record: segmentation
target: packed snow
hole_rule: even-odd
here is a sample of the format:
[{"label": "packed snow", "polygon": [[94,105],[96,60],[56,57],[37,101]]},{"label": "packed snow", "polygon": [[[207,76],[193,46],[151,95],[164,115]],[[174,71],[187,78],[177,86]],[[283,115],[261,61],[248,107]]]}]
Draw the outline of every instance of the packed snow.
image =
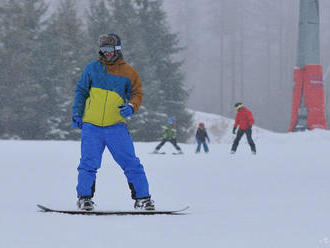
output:
[{"label": "packed snow", "polygon": [[[189,110],[193,115],[193,124],[195,127],[196,131],[199,123],[203,122],[205,126],[210,137],[212,137],[212,143],[223,143],[232,144],[235,137],[232,134],[233,125],[234,121],[231,119],[224,117],[220,115],[208,113],[197,111]],[[254,126],[253,131],[253,138],[256,142],[261,134],[269,133],[271,132],[261,128],[257,127],[259,126]],[[188,141],[189,144],[195,142],[195,136],[193,135]]]},{"label": "packed snow", "polygon": [[[80,157],[80,142],[68,141],[0,141],[0,149],[2,153],[2,165],[0,194],[3,198],[0,215],[0,247],[9,248],[56,248],[89,247],[101,248],[105,247],[122,248],[132,247],[155,248],[185,247],[194,248],[209,247],[232,248],[321,248],[330,247],[330,174],[329,155],[330,131],[318,130],[296,133],[280,134],[261,130],[254,133],[257,149],[257,155],[252,155],[244,136],[235,155],[229,153],[233,136],[230,132],[234,121],[228,119],[226,142],[210,132],[210,153],[195,154],[196,143],[180,144],[185,155],[171,155],[174,150],[170,143],[164,146],[165,155],[150,155],[158,142],[144,143],[139,142],[135,143],[136,152],[145,168],[149,181],[151,193],[158,209],[175,209],[190,205],[187,215],[171,216],[167,215],[149,216],[81,216],[39,212],[35,204],[39,203],[54,208],[75,209],[76,197],[75,189],[77,178],[76,168]],[[95,201],[99,210],[131,210],[133,206],[126,180],[120,168],[113,160],[110,154],[107,150],[103,158],[103,163],[97,177]],[[205,121],[206,127],[212,129],[211,120],[210,116]]]}]

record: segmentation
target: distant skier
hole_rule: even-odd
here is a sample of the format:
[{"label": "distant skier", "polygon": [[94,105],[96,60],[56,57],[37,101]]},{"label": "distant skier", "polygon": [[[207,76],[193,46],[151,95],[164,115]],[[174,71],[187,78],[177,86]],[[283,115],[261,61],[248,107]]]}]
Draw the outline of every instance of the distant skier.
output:
[{"label": "distant skier", "polygon": [[233,134],[236,134],[236,130],[238,126],[239,128],[237,132],[237,135],[234,141],[231,149],[231,153],[234,154],[243,135],[246,134],[249,145],[253,154],[256,154],[256,147],[254,142],[252,138],[252,126],[254,123],[254,121],[252,113],[241,103],[235,103],[234,108],[237,112],[233,129]]},{"label": "distant skier", "polygon": [[201,147],[202,144],[203,146],[205,154],[209,152],[208,144],[207,146],[206,139],[209,143],[210,141],[210,140],[206,130],[205,126],[203,122],[201,122],[200,124],[199,122],[198,128],[196,134],[196,138],[197,144],[196,153],[200,153]]},{"label": "distant skier", "polygon": [[142,102],[143,97],[142,84],[138,74],[134,68],[125,62],[121,50],[121,39],[115,34],[104,34],[99,37],[99,58],[89,63],[84,70],[80,79],[76,87],[73,107],[72,122],[72,127],[82,129],[81,134],[81,157],[78,169],[78,184],[76,188],[78,198],[77,205],[80,210],[93,210],[95,204],[92,200],[95,190],[96,174],[101,165],[102,157],[105,147],[107,147],[115,160],[120,166],[124,172],[131,192],[131,197],[135,200],[134,209],[155,210],[154,203],[151,199],[149,192],[149,187],[143,166],[140,161],[136,156],[132,140],[127,129],[126,119],[137,112]]},{"label": "distant skier", "polygon": [[183,154],[183,153],[180,147],[178,146],[176,138],[176,134],[177,132],[175,127],[176,125],[176,121],[174,117],[170,117],[169,119],[168,117],[168,123],[164,129],[163,128],[162,137],[162,141],[158,144],[153,153],[157,154],[161,148],[166,142],[170,142],[175,148],[177,150],[178,154]]}]

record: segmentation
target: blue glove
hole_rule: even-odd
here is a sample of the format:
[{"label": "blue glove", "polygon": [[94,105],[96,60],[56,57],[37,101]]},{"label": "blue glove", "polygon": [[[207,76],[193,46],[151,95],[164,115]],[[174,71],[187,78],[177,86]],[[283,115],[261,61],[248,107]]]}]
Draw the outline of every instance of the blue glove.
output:
[{"label": "blue glove", "polygon": [[82,118],[79,116],[76,116],[72,117],[72,122],[71,124],[73,128],[77,128],[81,129],[82,127]]},{"label": "blue glove", "polygon": [[120,110],[120,112],[121,116],[125,118],[125,119],[132,116],[134,114],[134,110],[132,106],[129,104],[125,104],[127,105],[122,105],[118,107]]}]

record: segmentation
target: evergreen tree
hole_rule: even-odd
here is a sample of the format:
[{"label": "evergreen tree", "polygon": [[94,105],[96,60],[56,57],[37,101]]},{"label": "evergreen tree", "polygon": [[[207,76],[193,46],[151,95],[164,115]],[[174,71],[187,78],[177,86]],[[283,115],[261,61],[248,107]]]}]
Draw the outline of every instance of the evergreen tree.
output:
[{"label": "evergreen tree", "polygon": [[174,60],[173,56],[178,53],[181,49],[178,44],[179,42],[177,34],[171,33],[166,20],[166,15],[162,8],[162,1],[158,0],[134,0],[138,6],[138,12],[140,28],[145,45],[148,49],[148,55],[151,62],[149,65],[153,70],[153,79],[149,84],[150,89],[148,105],[157,109],[158,113],[162,113],[160,120],[166,121],[164,117],[174,116],[177,120],[178,138],[179,141],[185,141],[191,133],[191,114],[185,110],[185,106],[188,96],[183,80],[184,78],[181,70],[182,62]]},{"label": "evergreen tree", "polygon": [[41,65],[37,59],[37,53],[39,49],[40,37],[44,23],[42,21],[47,10],[47,6],[43,0],[31,0],[27,1],[13,0],[4,2],[0,9],[0,88],[0,94],[1,104],[0,113],[1,117],[0,128],[0,138],[11,138],[16,137],[26,139],[31,139],[40,138],[39,134],[45,131],[44,119],[39,107],[46,103],[40,84],[38,76],[38,69]]},{"label": "evergreen tree", "polygon": [[[94,44],[99,35],[105,33],[116,33],[122,38],[122,52],[126,61],[136,68],[143,83],[145,92],[145,86],[144,81],[151,81],[146,79],[149,74],[146,60],[148,59],[147,53],[147,49],[144,48],[144,43],[140,33],[136,10],[131,0],[109,0],[105,2],[102,0],[97,1],[91,1],[88,23],[88,34],[89,38],[93,37],[90,43]],[[142,126],[145,128],[146,123],[151,123],[146,115],[146,106],[144,101],[137,116],[136,114],[131,121],[129,121],[131,133],[136,140],[143,140],[144,136],[139,136],[138,130],[143,130]]]},{"label": "evergreen tree", "polygon": [[123,42],[123,52],[125,56],[125,60],[133,66],[138,72],[143,84],[144,99],[138,114],[133,117],[128,123],[130,128],[130,132],[135,140],[144,141],[153,141],[159,139],[161,136],[161,128],[165,114],[158,108],[162,105],[153,105],[152,99],[161,94],[159,84],[161,83],[157,77],[154,63],[151,59],[150,52],[145,41],[145,34],[143,31],[137,5],[134,1],[130,0],[111,0],[113,25],[114,30],[118,30],[118,34],[122,37]]},{"label": "evergreen tree", "polygon": [[99,49],[98,44],[98,38],[101,34],[105,34],[110,33],[109,26],[112,20],[109,10],[104,0],[91,0],[89,4],[87,15],[87,37],[86,42],[87,50],[87,54],[90,60],[97,58]]},{"label": "evergreen tree", "polygon": [[188,135],[191,122],[191,115],[185,111],[185,102],[188,96],[183,86],[183,75],[180,70],[181,66],[181,62],[174,62],[172,56],[180,50],[176,34],[171,34],[167,26],[165,13],[161,9],[160,1],[108,0],[105,2],[102,0],[92,1],[91,0],[88,25],[88,37],[95,39],[90,43],[94,44],[98,36],[103,33],[116,33],[122,38],[122,51],[127,62],[136,68],[143,83],[144,100],[138,114],[133,117],[128,123],[130,127],[130,131],[134,139],[140,141],[153,141],[161,138],[161,125],[166,124],[168,116],[175,116],[177,120],[179,133],[178,137],[180,141],[184,141]]},{"label": "evergreen tree", "polygon": [[42,78],[43,84],[43,88],[46,93],[47,99],[47,105],[44,106],[44,112],[47,117],[48,131],[47,129],[46,138],[57,139],[67,139],[78,138],[79,134],[78,130],[73,130],[71,126],[71,112],[75,87],[80,77],[83,66],[86,64],[86,37],[81,28],[81,20],[77,17],[76,7],[73,0],[63,0],[60,4],[55,13],[51,16],[49,25],[42,38],[42,47],[40,51],[45,69]]}]

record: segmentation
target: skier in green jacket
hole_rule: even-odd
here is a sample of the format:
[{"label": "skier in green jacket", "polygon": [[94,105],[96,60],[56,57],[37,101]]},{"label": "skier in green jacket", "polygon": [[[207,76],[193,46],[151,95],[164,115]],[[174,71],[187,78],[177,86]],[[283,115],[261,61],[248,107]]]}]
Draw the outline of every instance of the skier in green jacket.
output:
[{"label": "skier in green jacket", "polygon": [[177,150],[178,154],[183,154],[182,150],[181,149],[178,145],[176,139],[176,132],[175,123],[176,125],[175,119],[174,117],[170,117],[168,120],[168,124],[164,129],[162,133],[162,141],[158,144],[153,153],[157,154],[161,148],[166,142],[170,142],[175,148]]}]

